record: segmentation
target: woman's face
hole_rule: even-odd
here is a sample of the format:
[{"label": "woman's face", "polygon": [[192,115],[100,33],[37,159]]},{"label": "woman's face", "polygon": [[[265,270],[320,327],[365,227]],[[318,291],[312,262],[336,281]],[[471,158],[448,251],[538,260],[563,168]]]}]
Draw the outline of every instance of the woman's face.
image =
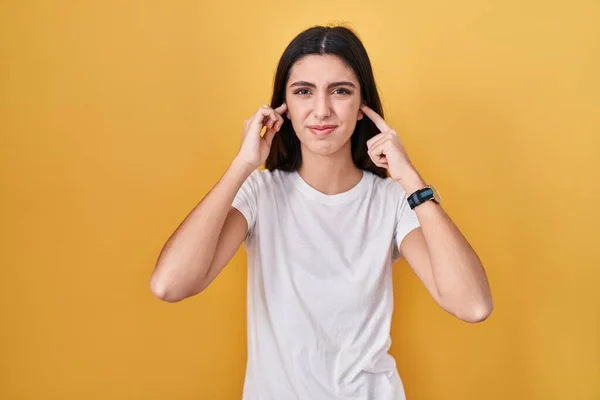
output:
[{"label": "woman's face", "polygon": [[363,118],[363,114],[360,109],[361,101],[361,89],[354,72],[337,57],[332,55],[309,55],[299,60],[293,65],[286,87],[287,116],[291,121],[294,129],[301,143],[302,151],[308,151],[320,155],[330,155],[340,151],[349,151],[350,143],[349,139],[354,131],[357,121]]}]

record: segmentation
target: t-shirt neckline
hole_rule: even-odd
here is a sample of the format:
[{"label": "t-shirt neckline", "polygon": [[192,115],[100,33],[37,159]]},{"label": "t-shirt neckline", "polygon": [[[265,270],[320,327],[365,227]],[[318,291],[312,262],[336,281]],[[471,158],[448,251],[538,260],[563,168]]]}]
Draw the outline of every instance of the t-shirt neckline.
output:
[{"label": "t-shirt neckline", "polygon": [[362,170],[363,175],[359,182],[347,191],[338,194],[330,195],[319,191],[308,184],[300,175],[297,171],[293,171],[292,174],[294,186],[307,197],[325,204],[337,204],[344,203],[355,200],[359,197],[366,191],[368,175],[368,171]]}]

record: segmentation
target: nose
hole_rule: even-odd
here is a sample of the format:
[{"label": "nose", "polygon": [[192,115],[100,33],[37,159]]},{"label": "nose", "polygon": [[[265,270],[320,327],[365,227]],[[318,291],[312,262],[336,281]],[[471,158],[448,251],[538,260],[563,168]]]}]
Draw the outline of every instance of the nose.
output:
[{"label": "nose", "polygon": [[321,94],[314,97],[313,114],[317,119],[322,120],[330,116],[331,112],[329,101],[327,94]]}]

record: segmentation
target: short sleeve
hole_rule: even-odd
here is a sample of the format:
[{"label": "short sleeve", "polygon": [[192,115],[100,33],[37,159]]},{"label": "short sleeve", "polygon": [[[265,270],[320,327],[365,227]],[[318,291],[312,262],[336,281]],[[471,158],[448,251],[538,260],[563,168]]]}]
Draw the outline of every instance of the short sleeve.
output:
[{"label": "short sleeve", "polygon": [[232,203],[232,206],[241,212],[246,219],[248,227],[247,234],[248,236],[252,231],[256,221],[258,205],[258,187],[259,171],[255,169],[244,182],[238,191]]},{"label": "short sleeve", "polygon": [[400,246],[404,238],[413,230],[420,227],[420,223],[414,210],[411,209],[407,201],[407,193],[402,189],[400,189],[397,202],[394,235],[394,243],[393,262],[397,261],[402,255],[400,251]]}]

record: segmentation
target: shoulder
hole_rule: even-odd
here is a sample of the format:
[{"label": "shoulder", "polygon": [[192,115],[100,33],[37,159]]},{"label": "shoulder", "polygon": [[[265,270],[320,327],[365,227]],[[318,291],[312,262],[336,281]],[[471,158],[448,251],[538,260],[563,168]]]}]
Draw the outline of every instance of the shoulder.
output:
[{"label": "shoulder", "polygon": [[275,170],[271,171],[267,169],[256,169],[247,177],[246,183],[252,186],[255,190],[259,191],[263,189],[272,189],[278,187],[283,187],[290,181],[291,177],[291,173],[279,170]]},{"label": "shoulder", "polygon": [[393,201],[399,201],[407,196],[406,192],[402,186],[397,182],[390,177],[382,178],[368,171],[365,171],[369,178],[371,182],[372,190],[374,195],[382,197],[389,199]]},{"label": "shoulder", "polygon": [[256,169],[251,173],[250,178],[258,182],[273,182],[280,181],[288,179],[291,173],[286,171],[276,170],[271,171],[267,169]]}]

